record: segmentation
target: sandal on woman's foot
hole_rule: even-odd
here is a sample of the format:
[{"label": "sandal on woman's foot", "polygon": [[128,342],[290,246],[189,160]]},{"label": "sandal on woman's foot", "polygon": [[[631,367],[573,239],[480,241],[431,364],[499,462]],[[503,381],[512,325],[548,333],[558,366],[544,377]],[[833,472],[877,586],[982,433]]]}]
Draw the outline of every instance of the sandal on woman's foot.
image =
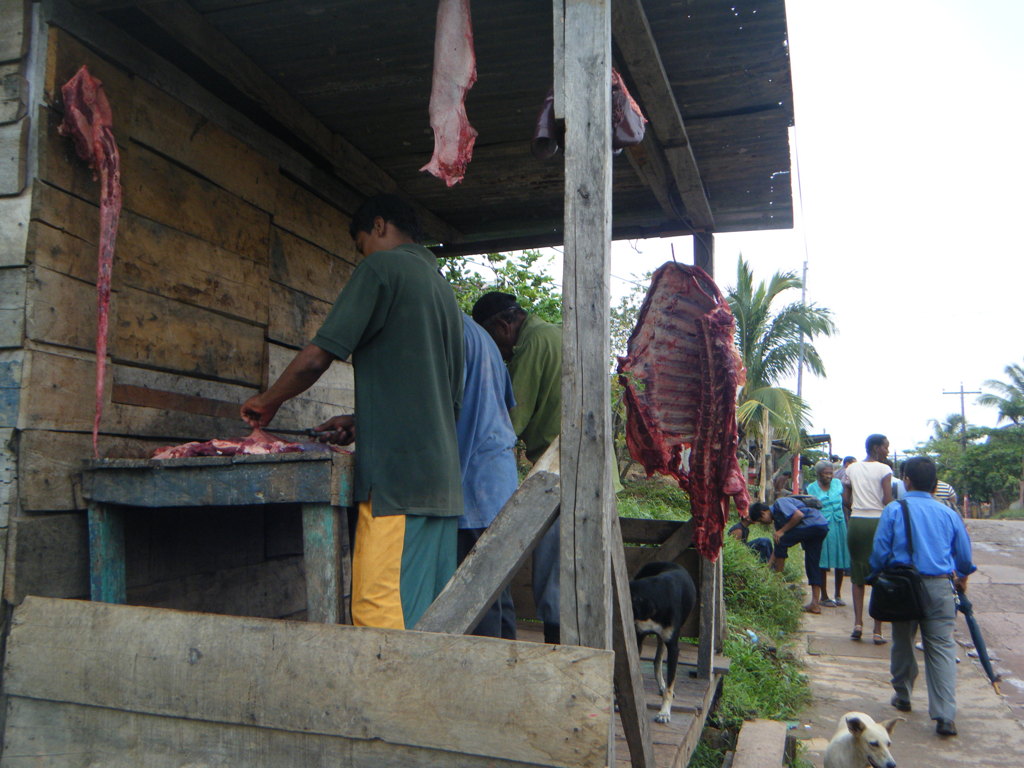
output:
[{"label": "sandal on woman's foot", "polygon": [[842,607],[846,606],[846,604],[842,599],[838,598],[836,598],[833,602],[836,607]]},{"label": "sandal on woman's foot", "polygon": [[873,641],[875,645],[883,645],[888,642],[881,634],[875,633],[873,636]]},{"label": "sandal on woman's foot", "polygon": [[831,599],[825,599],[820,601],[820,606],[825,607],[836,607],[837,603]]},{"label": "sandal on woman's foot", "polygon": [[861,640],[863,632],[862,625],[855,625],[849,639],[857,641]]},{"label": "sandal on woman's foot", "polygon": [[820,614],[821,610],[819,606],[815,606],[810,604],[803,606],[803,612],[814,614]]}]

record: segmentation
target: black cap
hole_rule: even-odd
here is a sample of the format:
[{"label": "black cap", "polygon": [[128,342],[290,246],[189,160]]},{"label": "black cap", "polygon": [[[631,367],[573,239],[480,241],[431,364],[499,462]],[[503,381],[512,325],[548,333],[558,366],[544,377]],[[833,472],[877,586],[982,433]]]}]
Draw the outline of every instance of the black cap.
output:
[{"label": "black cap", "polygon": [[472,318],[481,326],[498,314],[512,307],[519,307],[515,295],[498,292],[490,292],[481,296],[475,303],[472,309]]}]

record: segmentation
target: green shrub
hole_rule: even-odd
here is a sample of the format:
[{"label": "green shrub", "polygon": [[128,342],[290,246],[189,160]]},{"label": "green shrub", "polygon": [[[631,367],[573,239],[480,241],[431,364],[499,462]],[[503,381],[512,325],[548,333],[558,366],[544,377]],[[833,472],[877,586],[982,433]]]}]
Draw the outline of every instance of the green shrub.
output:
[{"label": "green shrub", "polygon": [[620,516],[634,518],[669,520],[688,520],[691,516],[689,499],[686,493],[672,482],[661,478],[652,478],[644,480],[628,481],[624,483],[623,489],[617,496],[617,504]]}]

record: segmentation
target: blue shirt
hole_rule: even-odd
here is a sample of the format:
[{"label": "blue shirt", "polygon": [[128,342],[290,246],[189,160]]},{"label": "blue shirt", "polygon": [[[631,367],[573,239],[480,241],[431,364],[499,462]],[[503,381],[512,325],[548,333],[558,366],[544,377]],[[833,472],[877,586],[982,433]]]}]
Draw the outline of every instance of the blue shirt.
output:
[{"label": "blue shirt", "polygon": [[515,404],[510,376],[498,349],[490,335],[463,312],[463,334],[465,349],[464,393],[456,430],[460,461],[465,513],[459,518],[459,528],[485,528],[489,525],[518,486],[518,478],[514,450],[517,439],[508,412]]},{"label": "blue shirt", "polygon": [[782,497],[776,501],[772,507],[773,520],[776,529],[781,529],[789,520],[795,511],[803,512],[804,517],[796,527],[814,527],[823,526],[828,527],[829,523],[820,510],[811,507],[795,498],[789,497]]},{"label": "blue shirt", "polygon": [[[977,570],[972,561],[971,542],[964,523],[957,513],[934,499],[930,494],[918,491],[907,491],[905,500],[909,508],[914,545],[913,563],[924,576],[938,576],[955,572],[963,577]],[[912,563],[908,550],[902,509],[898,502],[892,502],[884,509],[877,528],[869,564],[874,573],[889,565],[904,565]]]}]

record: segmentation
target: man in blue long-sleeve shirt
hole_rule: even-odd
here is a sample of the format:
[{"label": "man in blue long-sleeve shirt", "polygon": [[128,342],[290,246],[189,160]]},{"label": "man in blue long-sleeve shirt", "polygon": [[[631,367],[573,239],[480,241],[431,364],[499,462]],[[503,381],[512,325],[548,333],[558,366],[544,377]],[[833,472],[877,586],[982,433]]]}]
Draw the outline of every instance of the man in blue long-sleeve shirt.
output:
[{"label": "man in blue long-sleeve shirt", "polygon": [[914,635],[920,626],[925,655],[925,667],[930,717],[937,721],[936,732],[943,736],[956,736],[956,654],[953,636],[956,610],[953,587],[966,589],[968,575],[977,570],[972,561],[970,537],[959,515],[931,497],[937,482],[936,465],[927,457],[913,457],[905,463],[903,471],[914,546],[913,559],[909,554],[902,510],[900,502],[892,502],[884,509],[875,536],[869,563],[874,574],[888,565],[913,563],[922,574],[927,595],[924,618],[920,621],[894,622],[890,669],[895,693],[890,703],[900,711],[910,711],[912,690],[918,671],[914,650]]}]

